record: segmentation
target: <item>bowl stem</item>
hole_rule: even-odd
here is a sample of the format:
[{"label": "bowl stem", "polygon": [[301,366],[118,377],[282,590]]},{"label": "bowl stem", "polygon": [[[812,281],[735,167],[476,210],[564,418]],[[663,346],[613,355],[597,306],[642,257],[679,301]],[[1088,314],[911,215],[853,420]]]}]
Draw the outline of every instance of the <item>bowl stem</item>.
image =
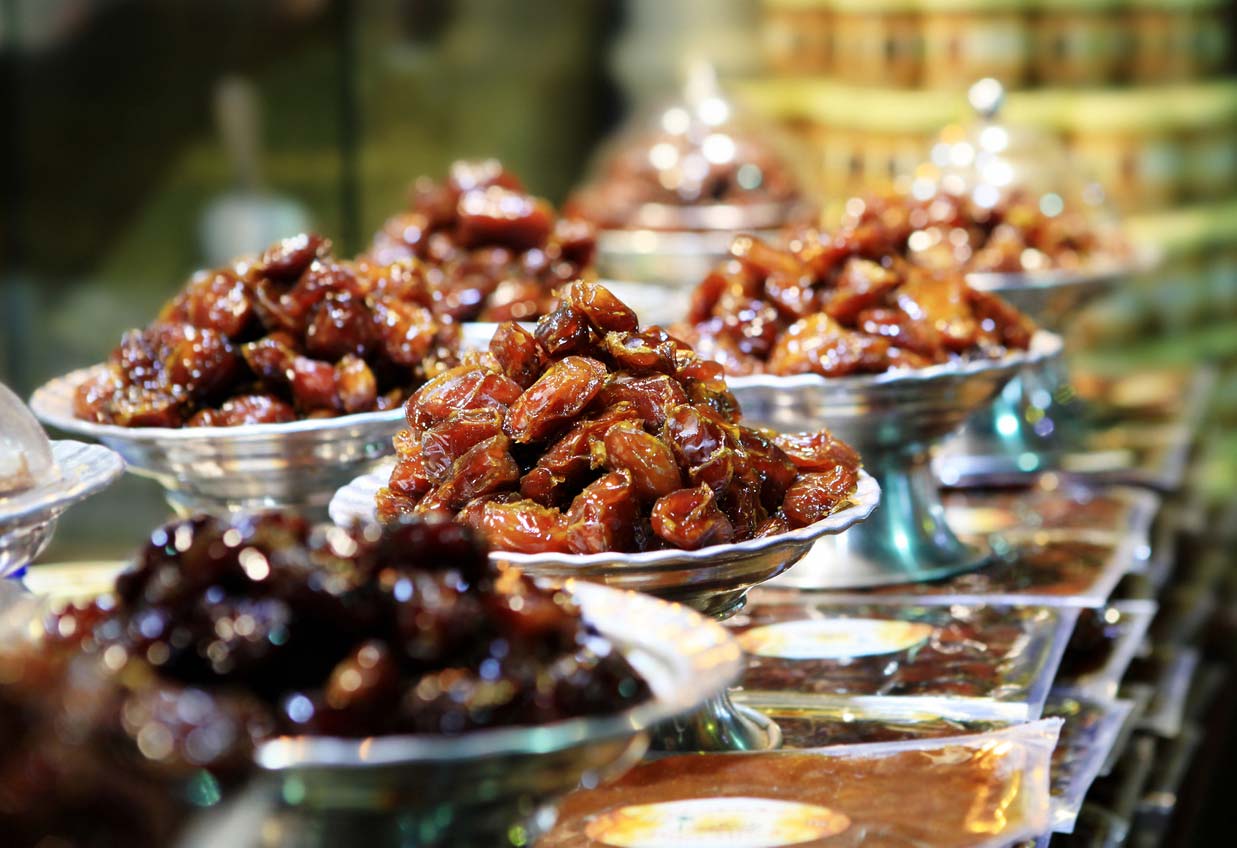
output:
[{"label": "bowl stem", "polygon": [[782,739],[781,729],[774,721],[754,709],[734,704],[727,690],[708,701],[697,710],[655,727],[652,738],[652,748],[665,752],[711,752],[772,750],[780,747]]},{"label": "bowl stem", "polygon": [[827,590],[928,581],[977,568],[986,563],[991,553],[987,546],[961,541],[948,526],[935,477],[931,471],[929,450],[922,446],[881,447],[874,445],[861,448],[866,470],[876,478],[881,488],[881,501],[869,518],[839,535],[820,540],[804,559],[770,583],[808,590]]},{"label": "bowl stem", "polygon": [[1014,483],[1058,466],[1069,445],[1077,442],[1085,412],[1075,396],[1063,360],[1054,358],[1021,370],[1016,378],[1010,381],[991,406],[982,408],[969,418],[964,429],[945,445],[938,463],[941,478],[947,485],[997,484]]}]

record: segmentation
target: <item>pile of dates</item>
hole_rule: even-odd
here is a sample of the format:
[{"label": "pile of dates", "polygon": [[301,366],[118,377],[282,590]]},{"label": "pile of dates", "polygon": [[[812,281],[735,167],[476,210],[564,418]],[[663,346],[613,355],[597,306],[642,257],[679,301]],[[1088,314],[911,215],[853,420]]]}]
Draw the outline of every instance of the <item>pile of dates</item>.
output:
[{"label": "pile of dates", "polygon": [[923,200],[904,195],[892,194],[848,201],[843,227],[853,232],[859,241],[879,240],[917,265],[937,269],[961,269],[968,272],[1033,272],[1054,269],[1081,269],[1102,260],[1115,261],[1128,254],[1128,247],[1115,235],[1098,230],[1084,211],[1055,195],[1042,196],[1017,188],[1005,194],[994,206],[978,205],[972,196],[941,191]]},{"label": "pile of dates", "polygon": [[458,328],[439,320],[430,308],[423,271],[411,262],[380,265],[369,260],[345,261],[332,257],[330,241],[311,233],[278,241],[256,259],[197,273],[148,327],[127,332],[101,372],[77,388],[74,414],[89,421],[135,427],[225,426],[272,423],[397,408],[414,388],[457,362]]},{"label": "pile of dates", "polygon": [[493,321],[533,319],[551,310],[555,291],[565,283],[592,273],[596,243],[593,228],[583,221],[557,217],[549,202],[526,193],[519,179],[493,160],[453,163],[445,183],[421,177],[412,187],[409,210],[391,217],[374,237],[369,254],[379,264],[415,259],[424,274],[431,309],[437,318],[458,321]]},{"label": "pile of dates", "polygon": [[1035,329],[1031,321],[1000,297],[969,288],[961,271],[938,271],[917,266],[891,250],[884,229],[863,227],[831,235],[813,230],[793,233],[781,248],[753,236],[739,236],[732,242],[729,258],[711,272],[693,291],[687,325],[677,331],[703,356],[720,362],[731,375],[762,373],[781,375],[813,373],[828,377],[880,373],[893,368],[916,368],[968,357],[1001,358],[1007,351],[1027,349]]},{"label": "pile of dates", "polygon": [[797,177],[777,149],[758,135],[705,127],[699,132],[674,133],[662,132],[631,138],[610,157],[595,181],[579,189],[566,204],[567,211],[609,229],[636,227],[689,229],[671,218],[661,223],[642,213],[649,204],[678,208],[720,204],[747,207],[758,205],[793,205],[803,200]]},{"label": "pile of dates", "polygon": [[495,549],[517,552],[632,552],[667,548],[694,549],[775,534],[817,522],[848,502],[857,485],[859,461],[853,449],[824,432],[780,436],[740,425],[738,403],[727,388],[721,365],[698,357],[690,347],[658,327],[640,328],[633,311],[601,285],[577,281],[563,290],[557,310],[539,320],[533,333],[512,322],[500,325],[487,350],[435,378],[416,392],[405,405],[408,427],[395,437],[398,462],[377,497],[379,518],[389,521],[403,515],[444,512],[485,533]]},{"label": "pile of dates", "polygon": [[496,726],[537,725],[569,718],[619,712],[651,697],[648,685],[617,650],[588,624],[567,594],[538,588],[519,572],[496,569],[471,531],[454,523],[420,520],[367,528],[312,527],[293,514],[269,513],[225,519],[201,516],[176,521],[156,529],[130,569],[118,578],[114,594],[53,614],[38,641],[0,648],[0,826],[5,846],[169,845],[195,807],[212,806],[252,775],[255,747],[276,736],[308,734],[355,738],[399,733],[453,735]]},{"label": "pile of dates", "polygon": [[615,713],[649,698],[650,690],[621,654],[583,619],[575,602],[563,592],[539,588],[519,572],[496,568],[471,530],[446,520],[408,520],[381,527],[312,526],[289,512],[225,518],[198,516],[173,522],[155,531],[132,568],[117,579],[113,602],[69,611],[48,630],[101,658],[119,677],[136,682],[122,715],[136,740],[154,733],[167,743],[158,747],[166,759],[212,765],[274,733],[356,737],[390,734],[458,734],[494,726],[537,725],[575,717]]}]

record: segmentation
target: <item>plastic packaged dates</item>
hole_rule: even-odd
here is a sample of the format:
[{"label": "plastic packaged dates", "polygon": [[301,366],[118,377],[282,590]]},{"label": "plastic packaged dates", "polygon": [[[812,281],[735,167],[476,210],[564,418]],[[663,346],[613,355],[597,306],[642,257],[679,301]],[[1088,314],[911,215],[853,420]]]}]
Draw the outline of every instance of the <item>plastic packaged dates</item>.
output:
[{"label": "plastic packaged dates", "polygon": [[563,804],[558,825],[539,844],[540,848],[576,848],[732,845],[764,848],[846,846],[893,848],[930,845],[941,848],[998,848],[1050,829],[1049,764],[1061,721],[1053,719],[958,738],[868,744],[779,753],[674,756],[644,763],[616,782],[569,796]]},{"label": "plastic packaged dates", "polygon": [[745,610],[729,622],[749,658],[738,695],[744,703],[759,706],[768,703],[811,707],[818,696],[882,696],[892,702],[964,702],[971,717],[991,716],[1008,720],[1038,718],[1075,620],[1075,611],[1043,607],[933,606],[835,603],[805,599],[802,594],[784,590],[758,590]]}]

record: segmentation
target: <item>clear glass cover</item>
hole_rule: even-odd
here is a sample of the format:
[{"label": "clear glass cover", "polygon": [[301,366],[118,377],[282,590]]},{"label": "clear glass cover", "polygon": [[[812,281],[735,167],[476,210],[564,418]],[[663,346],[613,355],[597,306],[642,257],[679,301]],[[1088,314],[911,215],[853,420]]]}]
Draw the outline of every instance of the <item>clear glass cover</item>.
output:
[{"label": "clear glass cover", "polygon": [[636,117],[604,146],[594,163],[592,176],[568,201],[568,211],[610,229],[701,230],[764,229],[807,220],[815,209],[806,198],[808,181],[803,177],[800,158],[790,142],[774,129],[742,109],[721,91],[709,65],[696,65],[689,72],[680,97]]},{"label": "clear glass cover", "polygon": [[[999,82],[986,78],[973,86],[968,97],[977,117],[969,124],[951,124],[942,130],[932,147],[929,158],[899,183],[906,200],[878,210],[863,201],[851,201],[846,212],[851,220],[876,213],[884,223],[899,224],[907,229],[907,250],[913,261],[935,267],[964,267],[970,272],[1031,273],[1059,270],[1097,270],[1128,264],[1129,252],[1101,186],[1084,178],[1057,137],[1028,127],[1008,125],[998,119],[1004,95]],[[897,222],[899,207],[906,220]]]},{"label": "clear glass cover", "polygon": [[48,476],[53,466],[50,442],[47,436],[20,398],[5,386],[0,383],[0,496],[30,488]]}]

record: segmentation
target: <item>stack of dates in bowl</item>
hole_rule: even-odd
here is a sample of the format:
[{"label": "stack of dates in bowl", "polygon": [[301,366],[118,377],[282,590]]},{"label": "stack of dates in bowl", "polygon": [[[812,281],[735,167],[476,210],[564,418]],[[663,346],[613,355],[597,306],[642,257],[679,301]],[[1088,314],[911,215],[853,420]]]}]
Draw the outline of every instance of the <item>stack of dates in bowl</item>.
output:
[{"label": "stack of dates in bowl", "polygon": [[[1107,204],[1102,187],[1081,177],[1060,142],[1028,127],[1002,122],[1000,112],[1004,94],[999,84],[989,78],[973,85],[969,98],[976,114],[970,125],[946,127],[935,142],[930,159],[918,167],[906,193],[850,201],[844,225],[884,225],[891,245],[910,262],[927,267],[962,270],[973,288],[1002,296],[1047,329],[1060,333],[1084,307],[1155,264],[1150,252],[1134,250]],[[992,406],[977,411],[961,434],[947,444],[937,465],[941,478],[949,484],[1019,484],[1044,471],[1068,466],[1068,454],[1086,450],[1085,410],[1072,391],[1063,357],[1051,357],[1022,369]]]},{"label": "stack of dates in bowl", "polygon": [[[786,437],[745,426],[719,364],[700,359],[689,346],[657,327],[640,328],[635,313],[603,286],[580,282],[563,290],[560,306],[529,331],[512,322],[499,326],[486,351],[465,355],[465,363],[420,388],[407,402],[408,428],[396,436],[396,464],[360,478],[340,491],[331,504],[331,517],[339,524],[445,511],[486,535],[494,549],[492,558],[539,578],[590,580],[679,602],[721,619],[740,609],[748,589],[787,570],[821,537],[838,532],[869,515],[879,492],[852,449],[823,430]],[[777,728],[761,716],[737,709],[723,695],[693,715],[662,728],[662,747],[715,750],[775,747]]]},{"label": "stack of dates in bowl", "polygon": [[803,588],[830,589],[930,580],[982,566],[992,554],[984,544],[961,541],[948,526],[930,464],[933,450],[974,412],[987,406],[1018,369],[1056,355],[1062,344],[999,297],[970,287],[960,271],[927,269],[903,259],[880,221],[861,221],[833,232],[802,230],[785,233],[779,246],[748,236],[734,240],[729,257],[696,286],[686,323],[675,331],[727,369],[730,387],[750,420],[787,433],[824,423],[857,449],[881,486],[882,502],[869,521],[818,545],[802,565],[778,582]]},{"label": "stack of dates in bowl", "polygon": [[448,846],[529,844],[553,823],[556,801],[579,784],[621,772],[639,760],[648,745],[650,727],[697,706],[735,680],[742,654],[723,628],[688,609],[639,594],[576,582],[545,589],[514,570],[497,568],[474,533],[442,518],[343,528],[312,524],[289,512],[185,517],[159,528],[103,596],[64,606],[47,597],[0,606],[0,708],[11,736],[0,758],[0,773],[9,775],[0,821],[13,844],[137,844],[194,846],[321,846],[350,844]]}]

